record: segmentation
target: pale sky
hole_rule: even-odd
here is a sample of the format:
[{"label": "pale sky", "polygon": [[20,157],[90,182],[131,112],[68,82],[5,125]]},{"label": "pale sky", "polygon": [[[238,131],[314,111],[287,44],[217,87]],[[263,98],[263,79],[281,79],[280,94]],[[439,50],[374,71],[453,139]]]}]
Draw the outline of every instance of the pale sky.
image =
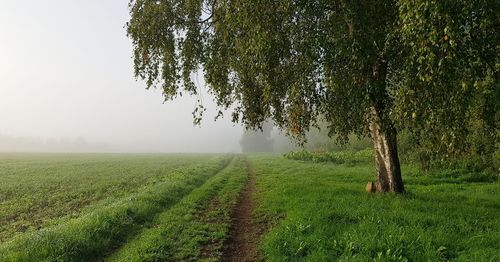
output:
[{"label": "pale sky", "polygon": [[234,125],[227,118],[214,122],[215,109],[209,96],[204,96],[204,104],[212,109],[206,115],[201,127],[193,127],[191,114],[196,99],[188,97],[164,104],[160,91],[145,90],[145,84],[133,78],[131,41],[126,36],[124,26],[128,19],[128,0],[0,0],[0,135],[15,137],[27,137],[41,139],[72,139],[82,136],[88,143],[107,143],[113,151],[132,152],[238,152],[242,128]]}]

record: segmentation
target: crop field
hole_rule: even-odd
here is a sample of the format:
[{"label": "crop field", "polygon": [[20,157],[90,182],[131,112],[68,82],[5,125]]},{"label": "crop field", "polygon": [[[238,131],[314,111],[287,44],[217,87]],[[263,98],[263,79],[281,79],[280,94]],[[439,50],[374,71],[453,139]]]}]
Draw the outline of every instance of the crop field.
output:
[{"label": "crop field", "polygon": [[365,154],[329,156],[336,161],[306,161],[297,156],[287,158],[276,154],[230,155],[204,154],[0,154],[0,261],[210,261],[229,260],[239,255],[251,261],[500,261],[500,183],[496,180],[471,180],[471,174],[448,172],[423,173],[411,165],[402,166],[408,193],[401,195],[364,193],[364,185],[374,177],[374,164]]}]

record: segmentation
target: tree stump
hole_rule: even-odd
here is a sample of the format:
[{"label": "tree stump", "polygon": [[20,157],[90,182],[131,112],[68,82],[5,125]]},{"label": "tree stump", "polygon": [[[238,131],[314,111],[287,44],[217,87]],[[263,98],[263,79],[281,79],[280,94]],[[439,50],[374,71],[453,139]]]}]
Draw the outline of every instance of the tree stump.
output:
[{"label": "tree stump", "polygon": [[374,182],[369,181],[366,186],[365,189],[365,191],[369,193],[373,193],[376,192],[376,186]]}]

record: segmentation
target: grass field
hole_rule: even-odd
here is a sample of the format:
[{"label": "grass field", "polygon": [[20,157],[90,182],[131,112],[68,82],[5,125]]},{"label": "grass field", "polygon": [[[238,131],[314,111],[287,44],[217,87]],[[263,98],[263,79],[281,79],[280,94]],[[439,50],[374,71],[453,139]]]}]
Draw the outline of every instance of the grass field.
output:
[{"label": "grass field", "polygon": [[268,261],[500,261],[500,182],[470,182],[470,174],[443,172],[425,175],[412,166],[403,166],[404,176],[408,193],[398,196],[387,194],[368,194],[363,191],[367,180],[373,180],[374,167],[371,161],[341,161],[345,164],[287,159],[280,155],[146,155],[84,154],[1,154],[0,162],[0,261],[216,261],[222,258],[232,231],[232,217],[235,206],[239,204],[239,194],[247,183],[250,170],[255,176],[255,190],[252,194],[257,205],[252,220],[261,228],[262,240],[258,247],[261,257]]},{"label": "grass field", "polygon": [[363,187],[367,181],[373,180],[374,167],[371,163],[352,165],[339,165],[328,163],[314,163],[283,159],[282,157],[252,156],[251,162],[258,177],[257,184],[261,206],[258,212],[275,226],[265,237],[261,247],[268,261],[374,261],[500,261],[500,186],[499,182],[487,183],[467,182],[469,175],[449,177],[430,174],[424,175],[414,168],[404,165],[407,194],[400,196],[388,194],[364,194]]}]

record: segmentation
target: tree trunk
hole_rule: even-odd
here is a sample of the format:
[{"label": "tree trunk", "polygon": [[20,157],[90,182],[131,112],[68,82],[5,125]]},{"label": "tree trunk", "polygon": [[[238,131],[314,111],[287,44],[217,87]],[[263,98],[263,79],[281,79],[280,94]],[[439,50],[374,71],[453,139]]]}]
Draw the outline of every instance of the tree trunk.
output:
[{"label": "tree trunk", "polygon": [[402,178],[397,148],[397,133],[395,128],[390,121],[381,117],[380,111],[373,107],[370,125],[370,128],[372,139],[374,146],[374,152],[377,175],[376,190],[380,192],[391,192],[400,193],[404,192],[404,186]]}]

